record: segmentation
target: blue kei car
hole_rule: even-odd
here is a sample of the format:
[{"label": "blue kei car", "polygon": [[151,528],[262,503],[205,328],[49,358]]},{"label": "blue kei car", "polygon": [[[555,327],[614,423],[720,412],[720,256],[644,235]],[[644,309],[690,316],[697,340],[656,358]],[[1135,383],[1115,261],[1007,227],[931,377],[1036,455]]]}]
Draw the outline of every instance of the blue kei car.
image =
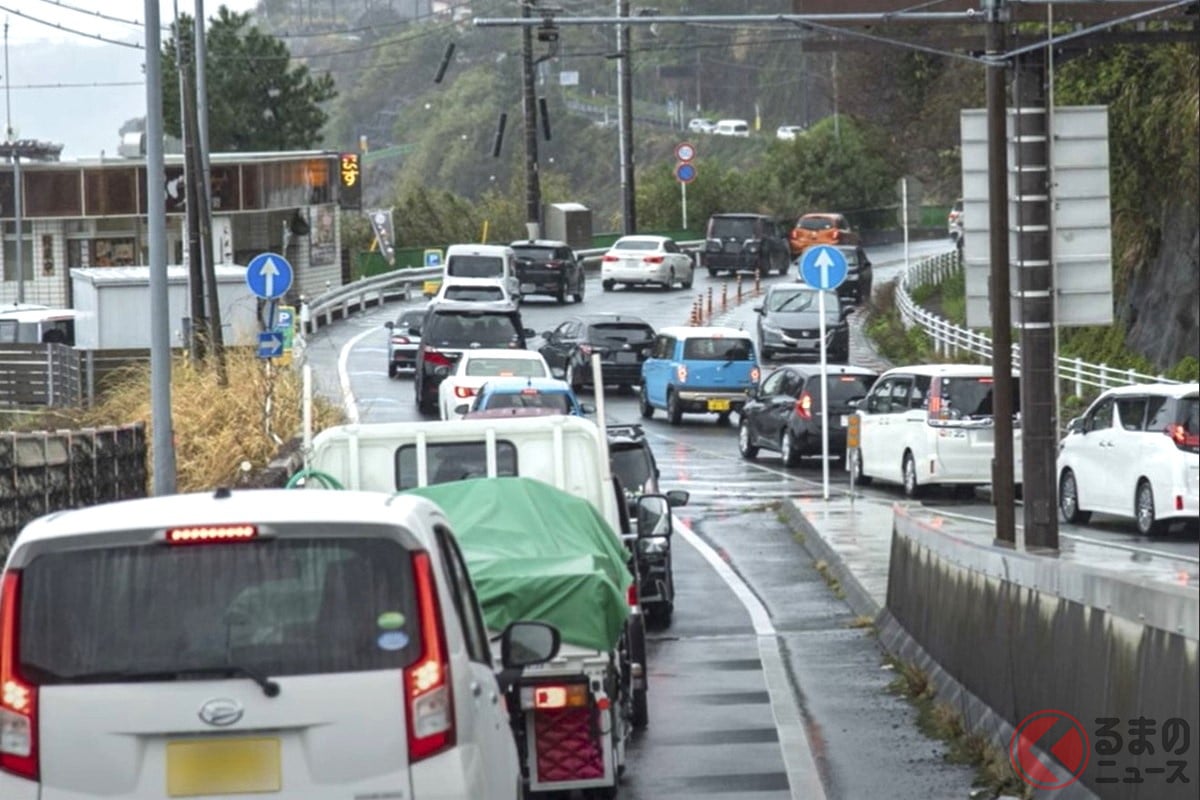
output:
[{"label": "blue kei car", "polygon": [[642,380],[639,404],[642,418],[652,418],[655,409],[664,409],[670,424],[679,424],[684,413],[715,413],[719,422],[726,424],[732,412],[740,412],[761,377],[751,333],[739,329],[723,327],[672,327],[659,330],[649,358],[642,364]]}]

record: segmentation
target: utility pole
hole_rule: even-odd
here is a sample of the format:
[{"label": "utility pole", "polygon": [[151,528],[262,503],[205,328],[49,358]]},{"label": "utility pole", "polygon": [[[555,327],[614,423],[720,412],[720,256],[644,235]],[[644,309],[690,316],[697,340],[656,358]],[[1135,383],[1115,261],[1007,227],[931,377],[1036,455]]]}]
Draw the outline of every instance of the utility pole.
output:
[{"label": "utility pole", "polygon": [[[628,24],[617,24],[619,128],[619,155],[622,202],[623,234],[629,235],[637,232],[635,200],[633,146],[632,81],[630,58],[630,30]],[[629,0],[617,0],[617,16],[624,19],[630,16]]]},{"label": "utility pole", "polygon": [[988,138],[988,176],[990,281],[989,292],[993,333],[993,390],[994,446],[992,477],[996,527],[996,544],[1015,548],[1015,505],[1013,427],[1012,360],[1007,191],[1008,172],[1006,115],[1007,111],[1006,84],[1007,64],[1004,59],[1008,16],[1007,0],[982,0],[986,18],[986,52],[989,57],[986,79],[986,99]]},{"label": "utility pole", "polygon": [[196,144],[193,163],[198,180],[197,187],[197,214],[202,272],[207,292],[207,334],[217,370],[218,385],[227,386],[227,380],[218,284],[216,278],[211,219],[211,177],[209,153],[206,76],[206,29],[203,0],[195,0],[195,13],[193,33],[195,61],[194,66],[196,78],[194,100],[196,113],[192,120]]},{"label": "utility pole", "polygon": [[[17,280],[17,303],[23,303],[25,298],[24,293],[23,216],[23,201],[22,182],[20,170],[20,156],[14,147],[8,153],[13,166],[14,186],[14,205],[15,249]],[[11,82],[8,53],[8,25],[7,17],[4,26],[4,38],[6,122],[5,144],[12,145],[14,136],[11,121],[10,86]]]},{"label": "utility pole", "polygon": [[184,35],[176,3],[175,23],[176,65],[179,72],[179,89],[181,130],[184,146],[184,183],[186,240],[188,267],[188,286],[190,325],[188,348],[193,366],[204,362],[208,347],[207,316],[205,310],[204,277],[198,217],[200,205],[198,187],[199,177],[195,169],[194,152],[196,145],[192,122],[196,112],[189,60],[190,56],[187,39]]},{"label": "utility pole", "polygon": [[[533,54],[533,27],[526,25],[522,29],[523,100],[526,179],[527,226],[529,238],[535,239],[540,237],[541,203],[538,152],[534,65]],[[538,0],[522,0],[522,17],[527,19],[532,17],[532,7]]]},{"label": "utility pole", "polygon": [[168,290],[166,252],[163,147],[162,78],[159,0],[144,0],[146,70],[146,186],[150,273],[151,381],[151,411],[154,493],[159,496],[176,493],[176,471],[170,398],[171,363]]}]

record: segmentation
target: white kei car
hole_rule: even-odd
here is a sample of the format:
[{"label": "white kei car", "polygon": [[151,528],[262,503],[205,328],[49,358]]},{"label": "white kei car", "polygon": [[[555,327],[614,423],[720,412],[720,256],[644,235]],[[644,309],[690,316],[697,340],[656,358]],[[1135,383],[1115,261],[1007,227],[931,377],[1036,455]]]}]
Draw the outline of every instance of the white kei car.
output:
[{"label": "white kei car", "polygon": [[454,369],[439,385],[439,407],[441,420],[461,419],[461,415],[455,413],[453,409],[464,404],[470,404],[480,388],[487,382],[497,377],[550,378],[552,374],[546,360],[539,352],[515,349],[477,349],[464,351]]},{"label": "white kei car", "polygon": [[677,282],[685,289],[691,288],[694,280],[695,260],[693,255],[682,250],[674,240],[668,237],[651,235],[628,235],[617,240],[603,257],[601,264],[601,280],[603,291],[611,291],[616,284],[633,285],[657,285],[670,290]]},{"label": "white kei car", "polygon": [[[441,509],[427,499],[378,492],[220,489],[210,492],[133,500],[47,515],[26,525],[14,545],[0,581],[0,795],[7,800],[61,797],[123,800],[171,797],[269,796],[300,800],[328,800],[332,797],[463,798],[515,800],[523,795],[518,755],[476,594],[450,524]],[[503,633],[503,652],[542,664],[556,648],[556,632],[541,623],[514,623]]]}]

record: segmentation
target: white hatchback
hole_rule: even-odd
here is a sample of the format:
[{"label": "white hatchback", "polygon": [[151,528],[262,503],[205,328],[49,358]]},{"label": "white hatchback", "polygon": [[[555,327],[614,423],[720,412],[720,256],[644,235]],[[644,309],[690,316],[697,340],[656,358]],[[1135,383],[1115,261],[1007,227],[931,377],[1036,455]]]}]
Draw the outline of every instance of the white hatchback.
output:
[{"label": "white hatchback", "polygon": [[504,280],[496,278],[470,278],[448,277],[443,280],[431,302],[450,300],[464,302],[504,302],[519,303],[521,296],[512,294],[510,284]]},{"label": "white hatchback", "polygon": [[439,407],[441,420],[460,419],[461,415],[454,412],[455,407],[470,404],[482,385],[497,377],[546,378],[553,377],[545,359],[539,352],[513,349],[479,349],[465,351],[452,372],[439,384]]},{"label": "white hatchback", "polygon": [[1072,420],[1060,445],[1058,459],[1059,506],[1063,519],[1069,523],[1086,523],[1095,511],[1134,519],[1139,534],[1152,535],[1163,533],[1174,521],[1200,519],[1200,383],[1131,385],[1112,389],[1099,396],[1082,416]]},{"label": "white hatchback", "polygon": [[[518,755],[474,590],[448,520],[438,506],[423,498],[364,492],[220,489],[213,493],[165,496],[51,514],[26,525],[13,546],[0,583],[0,797],[6,800],[255,796],[265,792],[292,800],[328,800],[332,797],[516,799],[522,795]],[[518,629],[553,631],[537,623],[516,623],[502,637],[509,643]]]},{"label": "white hatchback", "polygon": [[[860,447],[856,458],[847,460],[848,468],[853,462],[859,479],[875,478],[902,484],[907,497],[917,497],[927,486],[944,484],[972,487],[992,483],[991,467],[994,452],[993,383],[991,367],[959,364],[934,364],[899,367],[886,371],[876,380],[867,396],[856,405],[860,423]],[[1019,426],[1014,423],[1014,481],[1020,484],[1022,471]],[[1012,390],[1014,412],[1019,409],[1019,381],[1014,375]]]},{"label": "white hatchback", "polygon": [[649,235],[632,235],[619,238],[601,259],[601,278],[603,291],[611,291],[616,284],[635,285],[657,285],[668,290],[679,282],[684,289],[692,287],[694,279],[695,261],[693,255],[682,250],[674,240],[668,237]]}]

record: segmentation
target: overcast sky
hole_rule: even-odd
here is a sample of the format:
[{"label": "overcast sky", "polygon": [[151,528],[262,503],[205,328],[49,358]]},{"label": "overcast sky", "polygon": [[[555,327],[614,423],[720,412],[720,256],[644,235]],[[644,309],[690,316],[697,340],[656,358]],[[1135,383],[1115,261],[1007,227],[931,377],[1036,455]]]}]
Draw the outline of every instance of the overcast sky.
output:
[{"label": "overcast sky", "polygon": [[[119,143],[118,130],[126,120],[145,115],[144,53],[145,0],[0,0],[0,14],[7,23],[7,70],[0,66],[6,97],[6,122],[10,119],[16,136],[64,144],[63,160],[114,154]],[[222,4],[236,11],[252,11],[257,0],[204,0],[204,17],[211,18]],[[160,0],[161,23],[169,24],[174,17],[175,0]],[[179,11],[194,14],[196,0],[178,0]]]}]

